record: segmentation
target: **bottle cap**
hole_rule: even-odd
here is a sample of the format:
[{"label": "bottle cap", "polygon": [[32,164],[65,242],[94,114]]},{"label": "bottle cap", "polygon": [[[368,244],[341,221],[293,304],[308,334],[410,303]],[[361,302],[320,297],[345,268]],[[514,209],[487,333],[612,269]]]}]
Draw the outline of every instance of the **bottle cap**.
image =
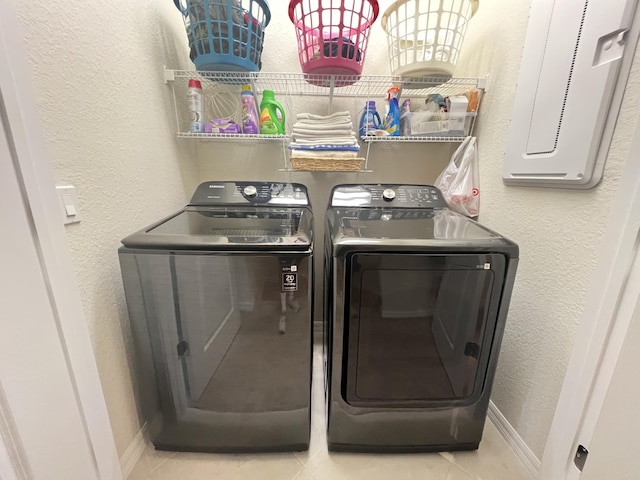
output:
[{"label": "bottle cap", "polygon": [[201,86],[201,82],[198,80],[194,79],[190,79],[188,83],[188,88],[202,88]]},{"label": "bottle cap", "polygon": [[367,108],[370,109],[375,109],[376,105],[374,100],[370,100],[368,101],[367,102]]},{"label": "bottle cap", "polygon": [[242,93],[247,92],[251,93],[251,86],[247,84],[243,85],[241,86]]},{"label": "bottle cap", "polygon": [[265,98],[274,99],[275,97],[274,91],[270,90],[264,90],[263,93],[263,98]]}]

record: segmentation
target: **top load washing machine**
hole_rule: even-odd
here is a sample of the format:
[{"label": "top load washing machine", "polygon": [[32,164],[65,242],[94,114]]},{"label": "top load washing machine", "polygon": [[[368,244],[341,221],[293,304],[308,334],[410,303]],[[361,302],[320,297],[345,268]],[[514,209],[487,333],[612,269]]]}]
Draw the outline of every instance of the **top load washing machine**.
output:
[{"label": "top load washing machine", "polygon": [[325,258],[324,343],[327,409],[327,436],[329,449],[374,452],[401,452],[476,449],[481,439],[518,259],[518,245],[468,218],[451,211],[435,187],[416,185],[339,185],[332,190],[326,219]]},{"label": "top load washing machine", "polygon": [[310,405],[312,338],[312,281],[313,220],[306,188],[301,184],[245,182],[207,182],[200,185],[185,208],[122,240],[119,256],[125,291],[137,355],[137,381],[143,412],[152,427],[153,444],[159,449],[193,451],[234,452],[300,450],[308,448],[310,432]]}]

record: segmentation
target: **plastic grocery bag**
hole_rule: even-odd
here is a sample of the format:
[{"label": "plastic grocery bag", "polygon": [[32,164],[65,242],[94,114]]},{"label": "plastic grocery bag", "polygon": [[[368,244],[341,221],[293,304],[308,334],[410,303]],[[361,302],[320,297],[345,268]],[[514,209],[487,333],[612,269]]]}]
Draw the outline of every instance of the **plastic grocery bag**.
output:
[{"label": "plastic grocery bag", "polygon": [[449,163],[443,172],[439,175],[434,184],[442,193],[447,203],[452,210],[470,217],[477,217],[479,213],[480,199],[479,169],[476,144],[476,138],[469,136],[462,143],[453,154]]}]

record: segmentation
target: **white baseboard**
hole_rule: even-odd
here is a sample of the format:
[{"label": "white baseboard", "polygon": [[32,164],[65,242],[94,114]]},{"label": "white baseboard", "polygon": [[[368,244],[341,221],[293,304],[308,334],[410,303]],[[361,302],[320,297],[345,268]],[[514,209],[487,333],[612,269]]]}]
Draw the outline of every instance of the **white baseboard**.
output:
[{"label": "white baseboard", "polygon": [[493,402],[494,401],[490,401],[488,412],[488,417],[497,428],[515,454],[526,468],[529,474],[531,479],[537,478],[541,467],[541,462],[522,439]]},{"label": "white baseboard", "polygon": [[149,425],[145,423],[138,432],[133,440],[120,459],[120,463],[123,474],[123,478],[127,479],[133,470],[135,466],[147,447],[145,436]]}]

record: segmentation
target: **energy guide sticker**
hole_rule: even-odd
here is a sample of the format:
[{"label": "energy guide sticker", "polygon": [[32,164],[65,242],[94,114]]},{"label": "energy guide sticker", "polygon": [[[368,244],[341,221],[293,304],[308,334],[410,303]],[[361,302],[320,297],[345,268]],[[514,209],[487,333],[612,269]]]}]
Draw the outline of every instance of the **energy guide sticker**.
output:
[{"label": "energy guide sticker", "polygon": [[298,291],[297,272],[297,265],[292,265],[290,266],[282,266],[282,292],[293,291]]}]

